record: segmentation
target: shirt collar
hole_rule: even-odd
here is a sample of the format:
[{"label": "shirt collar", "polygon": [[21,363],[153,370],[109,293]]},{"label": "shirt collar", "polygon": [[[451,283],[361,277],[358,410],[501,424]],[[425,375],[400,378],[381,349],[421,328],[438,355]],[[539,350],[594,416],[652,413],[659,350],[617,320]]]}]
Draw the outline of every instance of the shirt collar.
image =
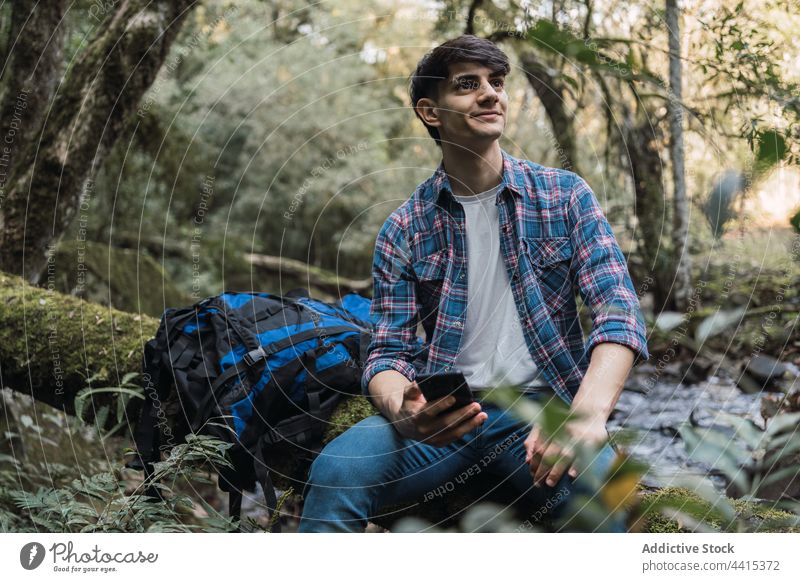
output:
[{"label": "shirt collar", "polygon": [[[525,191],[524,175],[520,161],[501,149],[501,153],[503,158],[503,174],[502,183],[503,187],[499,190],[498,195],[500,195],[507,189],[513,193],[520,195]],[[438,203],[443,192],[446,191],[452,196],[453,192],[451,186],[442,161],[432,176],[428,191],[431,195],[434,202]]]}]

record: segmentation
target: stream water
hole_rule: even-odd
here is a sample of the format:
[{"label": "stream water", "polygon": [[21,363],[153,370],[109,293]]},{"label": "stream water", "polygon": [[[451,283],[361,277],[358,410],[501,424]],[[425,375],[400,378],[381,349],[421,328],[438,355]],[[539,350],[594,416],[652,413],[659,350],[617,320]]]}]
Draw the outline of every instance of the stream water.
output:
[{"label": "stream water", "polygon": [[[609,430],[626,429],[636,431],[634,440],[625,446],[633,456],[649,464],[650,470],[643,480],[646,485],[663,487],[669,485],[671,478],[677,474],[707,475],[710,467],[689,458],[683,440],[678,436],[677,429],[680,424],[691,419],[699,427],[718,426],[734,439],[738,439],[734,432],[720,417],[720,413],[725,412],[751,419],[760,427],[765,426],[760,411],[762,393],[748,394],[740,390],[733,382],[715,377],[698,384],[687,385],[665,382],[657,382],[645,392],[641,390],[640,378],[632,376],[627,386],[635,388],[624,390],[609,421]],[[720,489],[724,486],[723,478],[712,474],[709,479]]]}]

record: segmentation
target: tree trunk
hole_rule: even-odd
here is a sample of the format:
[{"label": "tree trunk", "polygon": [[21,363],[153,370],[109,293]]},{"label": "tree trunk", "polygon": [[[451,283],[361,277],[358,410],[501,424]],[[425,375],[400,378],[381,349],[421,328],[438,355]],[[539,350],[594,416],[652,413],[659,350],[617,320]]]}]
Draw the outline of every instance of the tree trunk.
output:
[{"label": "tree trunk", "polygon": [[[74,399],[78,392],[88,386],[87,378],[95,377],[91,384],[95,387],[118,386],[126,373],[140,371],[144,343],[154,335],[159,321],[145,315],[131,314],[88,302],[53,290],[32,286],[22,278],[0,273],[0,382],[0,386],[25,394],[71,415],[75,414]],[[94,418],[94,410],[106,405],[113,411],[116,403],[112,394],[100,394],[93,398],[94,406],[87,404],[83,418],[88,421]],[[129,419],[134,422],[141,399],[133,399],[128,408]],[[117,423],[112,412],[105,428],[110,428]]]},{"label": "tree trunk", "polygon": [[12,171],[21,166],[17,163],[23,150],[37,143],[43,119],[47,114],[47,107],[51,101],[62,75],[64,63],[65,0],[54,0],[44,3],[33,0],[20,0],[12,5],[5,63],[0,94],[0,201],[4,201],[9,184],[13,181]]},{"label": "tree trunk", "polygon": [[662,141],[660,127],[652,121],[654,117],[646,114],[644,121],[637,123],[629,117],[624,121],[623,132],[626,151],[631,170],[635,196],[635,212],[637,220],[636,237],[638,245],[638,255],[643,259],[643,266],[631,268],[638,288],[652,292],[654,297],[656,314],[665,309],[671,309],[669,295],[672,284],[669,277],[670,267],[660,243],[665,225],[666,201],[664,189],[663,165],[659,152]]},{"label": "tree trunk", "polygon": [[691,258],[688,251],[689,225],[689,208],[687,200],[684,161],[682,90],[682,71],[679,20],[679,11],[676,0],[666,0],[666,24],[668,29],[669,57],[669,90],[668,110],[670,133],[670,152],[674,191],[674,209],[672,234],[673,260],[675,267],[674,299],[676,308],[680,310],[686,310],[691,294]]},{"label": "tree trunk", "polygon": [[571,114],[567,110],[565,106],[565,93],[563,88],[544,64],[531,52],[520,53],[520,59],[527,79],[544,107],[552,128],[552,133],[548,138],[552,148],[556,150],[561,168],[579,173],[576,164],[576,153],[574,132]]},{"label": "tree trunk", "polygon": [[40,283],[48,258],[48,248],[64,231],[84,200],[92,196],[93,177],[121,131],[126,119],[134,114],[142,97],[153,82],[166,57],[186,15],[194,4],[192,0],[130,0],[119,3],[114,13],[110,14],[72,68],[51,102],[50,113],[35,148],[26,148],[17,158],[4,205],[4,227],[0,249],[0,270],[21,275],[33,283]]}]

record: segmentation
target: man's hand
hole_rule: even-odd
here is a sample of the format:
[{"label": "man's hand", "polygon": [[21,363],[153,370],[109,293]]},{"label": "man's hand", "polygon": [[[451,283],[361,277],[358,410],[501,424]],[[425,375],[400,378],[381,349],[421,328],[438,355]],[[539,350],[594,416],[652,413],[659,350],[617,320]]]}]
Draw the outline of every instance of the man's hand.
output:
[{"label": "man's hand", "polygon": [[575,444],[579,441],[592,445],[605,441],[608,437],[605,425],[620,395],[634,359],[634,351],[627,346],[609,342],[604,342],[597,345],[592,352],[589,366],[571,406],[571,411],[577,414],[578,419],[567,424],[568,442],[562,446],[546,441],[535,425],[525,442],[526,460],[529,464],[531,473],[537,486],[543,483],[553,487],[567,470],[573,478],[577,476],[577,468],[572,465]]},{"label": "man's hand", "polygon": [[425,400],[417,383],[413,381],[404,388],[402,405],[395,415],[395,428],[402,436],[423,442],[438,447],[443,447],[453,442],[471,430],[482,424],[489,416],[481,411],[480,403],[475,402],[447,413],[440,414],[455,402],[455,397],[449,396],[429,402]]},{"label": "man's hand", "polygon": [[605,441],[607,437],[606,424],[597,421],[579,422],[570,423],[567,428],[571,438],[563,445],[545,439],[537,425],[535,425],[524,443],[526,451],[526,461],[529,465],[535,486],[539,486],[543,483],[550,487],[555,486],[567,469],[569,475],[574,478],[578,475],[578,469],[571,463],[574,456],[574,448],[578,441],[588,444],[594,444]]}]

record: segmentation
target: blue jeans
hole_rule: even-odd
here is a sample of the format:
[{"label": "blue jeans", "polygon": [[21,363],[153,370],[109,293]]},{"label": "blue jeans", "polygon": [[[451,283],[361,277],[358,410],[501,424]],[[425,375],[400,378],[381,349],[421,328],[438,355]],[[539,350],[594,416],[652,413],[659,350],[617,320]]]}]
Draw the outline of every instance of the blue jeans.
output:
[{"label": "blue jeans", "polygon": [[[576,480],[564,473],[559,482],[551,487],[544,484],[535,488],[525,456],[524,442],[532,428],[507,411],[483,400],[482,409],[488,416],[484,423],[445,447],[437,447],[401,436],[383,415],[375,415],[364,419],[328,443],[312,465],[305,491],[305,501],[298,532],[339,532],[364,531],[368,521],[379,515],[380,508],[413,503],[432,496],[432,491],[453,491],[454,478],[461,477],[462,486],[470,487],[466,471],[487,471],[497,476],[498,481],[507,480],[536,507],[547,508],[543,513],[550,517],[558,517],[566,499],[580,488],[581,478]],[[605,476],[615,456],[613,448],[607,443],[593,461],[589,469]],[[624,524],[618,523],[610,528],[614,531],[624,531]]]}]

